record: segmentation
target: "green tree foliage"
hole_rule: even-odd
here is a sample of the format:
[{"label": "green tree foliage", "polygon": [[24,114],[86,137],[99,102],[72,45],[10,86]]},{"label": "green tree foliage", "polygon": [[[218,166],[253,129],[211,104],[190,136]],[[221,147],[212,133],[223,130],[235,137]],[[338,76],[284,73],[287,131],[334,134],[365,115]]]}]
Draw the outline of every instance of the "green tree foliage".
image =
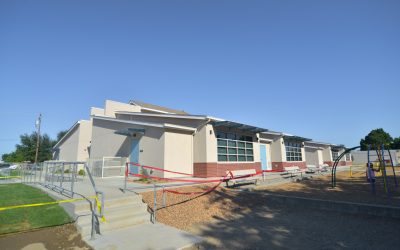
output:
[{"label": "green tree foliage", "polygon": [[360,141],[361,150],[367,150],[369,143],[372,147],[376,146],[379,146],[383,144],[388,148],[392,145],[393,139],[390,135],[390,134],[386,132],[381,128],[377,129],[375,129],[370,132],[365,138]]},{"label": "green tree foliage", "polygon": [[[37,134],[38,133],[34,132],[29,135],[28,134],[24,134],[20,136],[20,144],[16,144],[16,150],[8,154],[3,154],[2,160],[8,162],[20,162],[25,161],[34,162],[36,152]],[[40,143],[38,157],[38,162],[40,162],[52,159],[52,147],[57,143],[46,134],[39,136]]]},{"label": "green tree foliage", "polygon": [[57,133],[57,141],[56,139],[57,142],[61,140],[62,136],[63,138],[64,136],[68,131],[69,130],[63,130]]},{"label": "green tree foliage", "polygon": [[393,142],[391,146],[391,149],[400,149],[400,137],[396,137],[398,138],[394,138]]}]

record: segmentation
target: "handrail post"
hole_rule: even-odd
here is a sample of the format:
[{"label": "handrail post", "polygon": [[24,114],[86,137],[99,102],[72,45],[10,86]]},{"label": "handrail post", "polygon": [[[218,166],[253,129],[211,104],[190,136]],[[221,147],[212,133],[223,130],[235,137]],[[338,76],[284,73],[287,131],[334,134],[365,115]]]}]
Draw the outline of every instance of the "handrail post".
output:
[{"label": "handrail post", "polygon": [[157,195],[156,184],[154,184],[154,198],[153,213],[153,224],[157,223],[156,222],[156,218],[157,204]]},{"label": "handrail post", "polygon": [[163,185],[162,189],[163,187],[163,208],[167,207],[166,206],[166,198],[165,189],[165,185]]}]

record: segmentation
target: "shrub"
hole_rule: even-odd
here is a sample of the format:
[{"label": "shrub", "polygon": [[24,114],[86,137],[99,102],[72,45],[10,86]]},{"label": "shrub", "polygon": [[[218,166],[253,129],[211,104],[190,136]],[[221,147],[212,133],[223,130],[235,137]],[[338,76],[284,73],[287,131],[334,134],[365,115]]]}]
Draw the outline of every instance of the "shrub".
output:
[{"label": "shrub", "polygon": [[78,171],[78,175],[83,176],[85,176],[85,170],[81,169]]}]

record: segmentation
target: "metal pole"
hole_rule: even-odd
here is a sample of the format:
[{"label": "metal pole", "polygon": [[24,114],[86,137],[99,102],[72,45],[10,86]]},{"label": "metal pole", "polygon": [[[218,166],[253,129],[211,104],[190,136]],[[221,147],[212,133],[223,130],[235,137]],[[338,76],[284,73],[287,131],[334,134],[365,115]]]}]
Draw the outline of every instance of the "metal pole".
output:
[{"label": "metal pole", "polygon": [[39,175],[39,184],[41,182],[42,178],[42,173],[44,165],[44,161],[41,165]]},{"label": "metal pole", "polygon": [[54,186],[54,176],[55,168],[56,164],[53,164],[52,169],[52,170],[51,185]]},{"label": "metal pole", "polygon": [[370,153],[371,145],[368,145],[367,160],[368,160],[367,169],[367,177],[369,180],[370,181],[373,194],[375,194],[375,185],[372,178],[372,173],[370,158]]},{"label": "metal pole", "polygon": [[385,189],[389,197],[390,197],[389,187],[388,187],[386,171],[386,166],[384,154],[385,154],[384,149],[384,144],[382,144],[382,149],[381,147],[382,153],[382,162],[383,172],[382,170],[383,174],[384,182]]},{"label": "metal pole", "polygon": [[167,207],[166,206],[166,198],[165,189],[165,185],[162,186],[163,190],[163,198],[162,196],[163,200],[163,208]]},{"label": "metal pole", "polygon": [[155,225],[156,221],[156,217],[157,205],[157,195],[156,184],[154,184],[154,199],[153,214],[153,222]]},{"label": "metal pole", "polygon": [[40,142],[40,134],[41,118],[41,114],[39,114],[39,116],[36,122],[37,134],[36,152],[35,157],[35,164],[37,163],[38,157],[39,148]]},{"label": "metal pole", "polygon": [[48,171],[49,163],[46,163],[46,167],[45,171],[44,182],[46,186],[48,183]]},{"label": "metal pole", "polygon": [[60,185],[61,189],[63,186],[64,172],[64,168],[65,166],[63,162],[62,164],[61,175],[60,181]]},{"label": "metal pole", "polygon": [[74,194],[74,184],[76,177],[77,167],[77,163],[74,163],[73,167],[72,165],[72,172],[70,169],[71,173],[70,177],[71,179],[71,194],[73,195],[71,195],[73,198]]}]

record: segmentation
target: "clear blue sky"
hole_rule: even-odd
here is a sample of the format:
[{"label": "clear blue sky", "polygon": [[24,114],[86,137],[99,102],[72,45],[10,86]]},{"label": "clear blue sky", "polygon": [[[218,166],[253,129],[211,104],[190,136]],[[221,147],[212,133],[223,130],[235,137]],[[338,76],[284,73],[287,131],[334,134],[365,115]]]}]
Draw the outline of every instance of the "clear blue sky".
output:
[{"label": "clear blue sky", "polygon": [[92,106],[102,107],[105,99],[128,102],[131,98],[179,109],[196,114],[206,114],[311,138],[315,140],[354,146],[372,129],[382,127],[393,136],[400,136],[399,94],[400,90],[400,1],[333,0],[329,1],[214,1],[13,1],[1,0],[0,5],[0,129],[0,154],[12,151],[21,134],[33,132],[36,116],[41,112],[43,116],[42,131],[54,137],[58,131],[68,129],[77,119],[87,119]]}]

